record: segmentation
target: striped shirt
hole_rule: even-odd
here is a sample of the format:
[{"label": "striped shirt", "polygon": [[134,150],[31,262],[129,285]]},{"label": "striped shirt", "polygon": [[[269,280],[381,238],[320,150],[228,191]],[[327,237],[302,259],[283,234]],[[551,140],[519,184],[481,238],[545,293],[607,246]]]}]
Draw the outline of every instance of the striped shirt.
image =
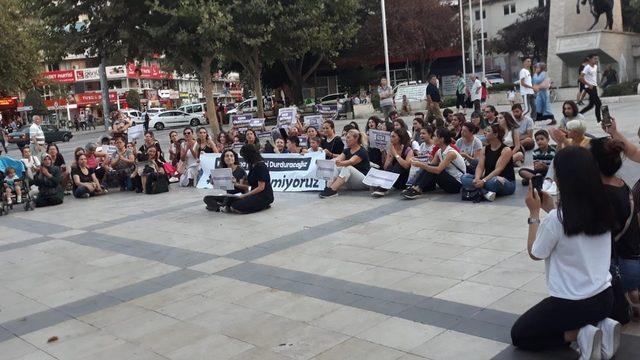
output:
[{"label": "striped shirt", "polygon": [[45,136],[43,131],[39,125],[35,123],[33,123],[30,127],[29,131],[29,135],[30,139],[36,138],[36,141],[38,145],[45,145]]}]

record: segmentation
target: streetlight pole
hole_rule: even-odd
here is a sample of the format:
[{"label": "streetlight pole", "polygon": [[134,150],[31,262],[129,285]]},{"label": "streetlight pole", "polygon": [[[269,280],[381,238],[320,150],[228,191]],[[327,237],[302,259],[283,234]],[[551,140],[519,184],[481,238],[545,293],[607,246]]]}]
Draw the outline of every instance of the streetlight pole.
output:
[{"label": "streetlight pole", "polygon": [[459,10],[460,24],[461,38],[462,56],[462,60],[463,78],[466,82],[467,77],[466,76],[466,69],[465,48],[464,23],[463,13],[463,9],[462,0],[459,0]]},{"label": "streetlight pole", "polygon": [[472,2],[473,1],[469,0],[469,12],[470,40],[470,48],[471,70],[471,74],[475,74],[475,55],[473,31],[473,17]]},{"label": "streetlight pole", "polygon": [[385,0],[381,0],[381,11],[382,19],[383,39],[384,47],[385,63],[386,77],[388,86],[392,86],[390,80],[389,58],[388,49],[387,27],[386,22]]},{"label": "streetlight pole", "polygon": [[481,35],[481,44],[482,66],[482,79],[484,82],[486,69],[485,64],[485,47],[484,26],[484,17],[483,4],[483,0],[480,0],[480,13]]}]

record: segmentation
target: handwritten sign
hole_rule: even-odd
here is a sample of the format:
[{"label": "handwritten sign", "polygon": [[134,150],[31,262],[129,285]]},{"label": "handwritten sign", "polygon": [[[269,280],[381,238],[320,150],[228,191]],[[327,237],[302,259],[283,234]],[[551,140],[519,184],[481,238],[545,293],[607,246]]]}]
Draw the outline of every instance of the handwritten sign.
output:
[{"label": "handwritten sign", "polygon": [[390,145],[390,139],[391,133],[386,131],[370,129],[369,132],[369,148],[376,148],[382,150],[387,150]]},{"label": "handwritten sign", "polygon": [[128,131],[128,141],[132,141],[136,139],[142,139],[143,137],[144,132],[144,128],[142,124],[138,125],[136,125],[129,128]]},{"label": "handwritten sign", "polygon": [[337,116],[338,111],[338,107],[337,104],[335,105],[316,105],[316,108],[318,112],[322,117],[324,120],[333,118],[333,117]]},{"label": "handwritten sign", "polygon": [[290,126],[294,124],[296,120],[297,110],[296,108],[291,107],[289,108],[280,108],[278,112],[277,121],[278,126],[281,127],[286,126]]},{"label": "handwritten sign", "polygon": [[216,168],[211,170],[211,181],[214,189],[230,190],[234,189],[233,181],[233,177],[231,168]]},{"label": "handwritten sign", "polygon": [[263,118],[254,118],[250,120],[249,124],[249,128],[250,128],[255,131],[259,130],[263,130],[265,126],[265,119]]},{"label": "handwritten sign", "polygon": [[307,148],[309,145],[308,136],[304,135],[300,135],[302,136],[298,136],[300,142],[299,145],[301,147]]},{"label": "handwritten sign", "polygon": [[316,162],[317,170],[316,168],[315,178],[317,179],[329,181],[334,179],[338,174],[337,168],[334,160],[329,160],[317,159]]},{"label": "handwritten sign", "polygon": [[273,142],[273,140],[272,133],[269,131],[260,131],[256,133],[257,137],[263,145],[266,141]]},{"label": "handwritten sign", "polygon": [[235,115],[231,116],[231,121],[234,128],[238,129],[239,132],[244,133],[249,127],[252,119],[252,115],[250,114],[244,114],[240,115]]},{"label": "handwritten sign", "polygon": [[[420,168],[416,166],[412,165],[410,168],[409,174],[408,176],[407,185],[414,185],[418,175]],[[428,164],[430,161],[430,157],[428,156],[416,156],[412,158],[424,164]]]},{"label": "handwritten sign", "polygon": [[305,125],[307,125],[311,127],[320,128],[323,121],[324,120],[322,115],[309,115],[304,117],[304,121]]},{"label": "handwritten sign", "polygon": [[398,179],[399,174],[391,172],[371,168],[363,180],[363,184],[374,187],[381,187],[385,189],[390,189]]}]

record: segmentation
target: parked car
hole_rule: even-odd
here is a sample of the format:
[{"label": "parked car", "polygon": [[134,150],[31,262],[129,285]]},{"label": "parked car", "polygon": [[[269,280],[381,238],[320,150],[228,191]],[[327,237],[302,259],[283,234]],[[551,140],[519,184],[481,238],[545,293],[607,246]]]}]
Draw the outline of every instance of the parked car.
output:
[{"label": "parked car", "polygon": [[[41,127],[44,133],[46,143],[63,142],[68,142],[73,136],[72,132],[65,130],[60,130],[57,126],[46,124],[42,124]],[[9,143],[15,143],[20,148],[21,148],[30,143],[29,132],[29,126],[23,126],[23,127],[14,132],[9,133],[8,138]]]},{"label": "parked car", "polygon": [[487,80],[490,85],[500,84],[504,84],[505,82],[501,74],[495,73],[491,74],[486,74],[486,76],[485,76]]},{"label": "parked car", "polygon": [[202,121],[200,122],[204,123],[208,123],[208,122],[205,116],[205,111],[206,113],[207,109],[206,103],[196,103],[192,104],[184,105],[178,108],[178,110],[200,117]]},{"label": "parked car", "polygon": [[161,130],[166,127],[187,126],[191,126],[193,127],[201,125],[206,121],[195,114],[189,114],[183,111],[177,110],[166,110],[158,113],[150,117],[149,127],[157,130]]},{"label": "parked car", "polygon": [[319,100],[319,104],[328,105],[340,104],[344,103],[347,99],[347,94],[345,93],[333,93],[335,94],[330,94],[323,97]]},{"label": "parked car", "polygon": [[166,111],[167,109],[160,107],[152,107],[154,108],[150,108],[146,109],[146,111],[142,113],[142,115],[147,114],[151,117],[162,111]]},{"label": "parked car", "polygon": [[[239,114],[254,113],[258,111],[257,100],[255,96],[251,98],[246,100],[242,102],[235,108],[227,111],[227,115],[228,117],[232,115]],[[265,109],[269,107],[273,107],[273,99],[269,96],[265,102]]]},{"label": "parked car", "polygon": [[144,122],[144,118],[143,113],[142,114],[139,110],[133,109],[121,109],[120,112],[124,114],[130,118],[132,122],[132,125],[141,124]]}]

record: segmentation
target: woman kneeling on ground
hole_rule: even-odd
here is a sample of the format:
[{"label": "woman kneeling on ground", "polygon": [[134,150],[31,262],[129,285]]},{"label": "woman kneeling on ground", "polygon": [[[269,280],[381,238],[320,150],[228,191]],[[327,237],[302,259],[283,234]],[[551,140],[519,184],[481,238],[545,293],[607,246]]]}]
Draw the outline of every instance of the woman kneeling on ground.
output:
[{"label": "woman kneeling on ground", "polygon": [[435,190],[436,184],[447,193],[459,193],[461,189],[461,177],[466,171],[466,167],[464,159],[450,144],[453,136],[452,132],[445,128],[438,128],[435,133],[435,144],[439,149],[430,164],[425,164],[415,160],[411,164],[421,169],[416,179],[414,186],[404,191],[402,195],[407,199],[414,199],[420,196],[423,192]]},{"label": "woman kneeling on ground", "polygon": [[245,214],[253,213],[268,209],[274,200],[273,191],[270,181],[269,171],[262,157],[254,145],[244,144],[239,153],[248,164],[250,169],[247,178],[250,187],[250,191],[237,197],[233,197],[207,196],[203,199],[209,211],[220,211],[220,207],[224,205],[224,211]]},{"label": "woman kneeling on ground", "polygon": [[345,185],[349,190],[365,190],[369,187],[362,182],[370,169],[370,164],[367,151],[364,147],[364,135],[357,130],[353,129],[348,131],[346,138],[347,143],[343,153],[335,158],[335,163],[338,168],[339,174],[337,178],[318,195],[322,198],[326,198],[338,195],[338,189]]},{"label": "woman kneeling on ground", "polygon": [[[580,359],[611,359],[619,346],[620,324],[608,317],[613,307],[613,294],[609,269],[611,253],[611,232],[615,223],[614,213],[607,197],[595,160],[588,150],[578,147],[568,147],[558,152],[554,160],[555,172],[561,199],[556,210],[552,198],[546,193],[535,190],[530,185],[526,198],[526,203],[530,213],[528,221],[529,227],[527,247],[529,255],[533,260],[545,260],[549,296],[520,316],[511,329],[511,335],[514,346],[526,350],[538,351],[567,346],[576,340],[581,353]],[[540,208],[549,213],[544,219],[540,220]]]},{"label": "woman kneeling on ground", "polygon": [[485,134],[488,144],[485,148],[483,156],[481,156],[474,175],[470,174],[464,174],[461,178],[462,185],[464,189],[469,190],[479,189],[487,201],[494,201],[496,196],[510,195],[515,192],[515,176],[512,155],[512,151],[503,141],[505,134],[505,130],[500,124],[493,124],[485,130]]},{"label": "woman kneeling on ground", "polygon": [[[395,129],[391,132],[390,139],[391,144],[388,151],[384,165],[384,170],[399,174],[398,178],[394,184],[393,187],[400,190],[405,190],[406,186],[413,157],[413,152],[410,145],[410,138],[406,131],[402,129]],[[386,195],[389,190],[377,186],[372,193],[372,197],[381,197]]]}]

